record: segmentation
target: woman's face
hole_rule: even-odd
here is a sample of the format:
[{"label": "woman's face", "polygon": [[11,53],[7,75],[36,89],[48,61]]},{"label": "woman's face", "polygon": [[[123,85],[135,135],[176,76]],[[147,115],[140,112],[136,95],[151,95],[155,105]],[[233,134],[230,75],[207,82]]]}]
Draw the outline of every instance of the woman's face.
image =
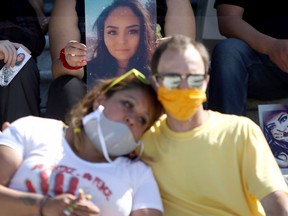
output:
[{"label": "woman's face", "polygon": [[16,62],[21,62],[25,57],[26,56],[22,53],[18,54],[17,57]]},{"label": "woman's face", "polygon": [[272,117],[266,124],[266,126],[276,140],[288,142],[288,114],[285,112],[281,112]]},{"label": "woman's face", "polygon": [[[151,113],[151,107],[150,109],[151,103],[147,97],[147,93],[145,93],[141,90],[137,88],[138,89],[124,90],[116,92],[109,98],[105,98],[99,103],[105,107],[104,112],[105,116],[111,120],[124,123],[129,127],[136,141],[138,141],[144,132],[148,127],[151,121],[151,118],[149,114],[149,109]],[[95,101],[94,105],[98,105],[98,101]]]},{"label": "woman's face", "polygon": [[137,51],[140,39],[140,20],[133,12],[129,7],[118,7],[111,12],[107,18],[104,25],[104,41],[107,48],[110,53],[118,62],[121,67],[127,67],[128,63],[130,59]]}]

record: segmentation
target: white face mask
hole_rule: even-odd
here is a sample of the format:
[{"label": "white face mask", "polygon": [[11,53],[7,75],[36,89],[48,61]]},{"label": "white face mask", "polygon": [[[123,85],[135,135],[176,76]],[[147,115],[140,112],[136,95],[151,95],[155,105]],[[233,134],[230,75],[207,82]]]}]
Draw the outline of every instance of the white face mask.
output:
[{"label": "white face mask", "polygon": [[118,156],[125,155],[130,153],[141,143],[143,150],[143,145],[141,141],[137,142],[135,140],[132,133],[127,125],[123,123],[111,120],[106,117],[103,112],[104,107],[101,104],[96,110],[83,117],[82,120],[85,132],[91,142],[98,152],[103,154],[107,161],[111,162],[110,156]]}]

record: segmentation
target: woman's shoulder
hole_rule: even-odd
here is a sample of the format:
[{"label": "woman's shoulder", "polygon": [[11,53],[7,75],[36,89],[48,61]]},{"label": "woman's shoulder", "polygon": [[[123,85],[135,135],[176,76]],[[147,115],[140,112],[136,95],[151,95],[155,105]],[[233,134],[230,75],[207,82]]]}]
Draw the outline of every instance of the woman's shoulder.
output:
[{"label": "woman's shoulder", "polygon": [[29,116],[22,117],[14,121],[13,124],[15,123],[16,124],[24,123],[29,124],[38,123],[42,123],[53,124],[61,122],[61,121],[55,119],[47,118],[40,117],[36,116],[29,115]]},{"label": "woman's shoulder", "polygon": [[40,117],[32,116],[25,116],[27,117],[22,117],[11,123],[11,126],[10,124],[11,129],[20,131],[24,131],[26,132],[31,131],[31,133],[44,132],[49,133],[52,131],[59,130],[59,128],[63,128],[64,124],[63,122],[58,120]]}]

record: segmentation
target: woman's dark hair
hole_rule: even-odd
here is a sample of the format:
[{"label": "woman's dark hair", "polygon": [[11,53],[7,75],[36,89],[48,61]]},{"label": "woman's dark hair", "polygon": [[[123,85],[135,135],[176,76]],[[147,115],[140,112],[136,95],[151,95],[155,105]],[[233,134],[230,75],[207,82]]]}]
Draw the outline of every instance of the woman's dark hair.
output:
[{"label": "woman's dark hair", "polygon": [[105,65],[105,71],[111,71],[116,73],[118,69],[118,63],[116,59],[110,54],[104,42],[104,29],[105,21],[112,11],[119,7],[129,7],[133,12],[140,20],[140,38],[138,48],[134,56],[130,59],[128,64],[127,71],[133,68],[135,68],[147,75],[150,68],[150,62],[153,50],[154,50],[155,38],[153,33],[151,20],[148,12],[138,0],[114,0],[112,4],[105,8],[99,16],[94,24],[93,29],[97,31],[97,38],[95,52],[95,57],[94,61],[98,64]]}]

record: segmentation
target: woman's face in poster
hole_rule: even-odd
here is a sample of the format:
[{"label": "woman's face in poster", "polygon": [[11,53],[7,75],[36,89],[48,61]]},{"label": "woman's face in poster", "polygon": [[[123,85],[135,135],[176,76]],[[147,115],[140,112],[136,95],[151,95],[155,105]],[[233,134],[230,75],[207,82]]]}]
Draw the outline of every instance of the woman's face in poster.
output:
[{"label": "woman's face in poster", "polygon": [[272,117],[266,124],[266,126],[271,133],[273,137],[277,140],[282,141],[284,141],[288,143],[288,114],[285,112],[280,112]]},{"label": "woman's face in poster", "polygon": [[110,53],[118,62],[120,66],[127,66],[129,60],[137,51],[140,39],[140,20],[133,12],[129,7],[123,7],[121,6],[112,11],[107,18],[105,22],[104,29],[104,38],[105,44],[107,48]]},{"label": "woman's face in poster", "polygon": [[24,60],[25,56],[25,54],[23,53],[21,53],[17,55],[16,63],[17,62],[22,62]]}]

